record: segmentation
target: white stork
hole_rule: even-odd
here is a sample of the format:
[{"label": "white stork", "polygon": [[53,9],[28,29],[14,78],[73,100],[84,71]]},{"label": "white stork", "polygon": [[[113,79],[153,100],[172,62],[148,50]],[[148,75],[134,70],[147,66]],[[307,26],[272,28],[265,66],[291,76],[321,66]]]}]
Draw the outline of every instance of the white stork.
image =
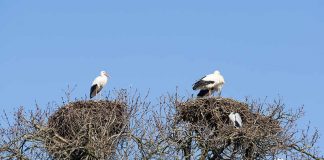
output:
[{"label": "white stork", "polygon": [[103,71],[101,71],[100,74],[100,76],[96,77],[92,84],[90,91],[90,99],[97,95],[102,89],[106,84],[108,80],[108,79],[109,76],[107,72]]},{"label": "white stork", "polygon": [[222,89],[223,86],[225,82],[223,77],[217,69],[214,73],[210,74],[205,76],[199,80],[194,84],[193,85],[193,90],[201,89],[197,96],[198,97],[211,96],[215,91],[218,92],[218,97],[220,97]]},{"label": "white stork", "polygon": [[242,125],[242,120],[240,115],[238,114],[240,113],[236,113],[232,112],[229,114],[229,118],[233,123],[233,125],[237,128],[241,128],[243,124]]}]

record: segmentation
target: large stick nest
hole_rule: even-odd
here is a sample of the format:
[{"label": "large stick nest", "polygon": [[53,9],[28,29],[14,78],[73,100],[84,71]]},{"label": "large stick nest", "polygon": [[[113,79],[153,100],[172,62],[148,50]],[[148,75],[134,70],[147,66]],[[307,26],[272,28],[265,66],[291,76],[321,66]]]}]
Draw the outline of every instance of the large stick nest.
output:
[{"label": "large stick nest", "polygon": [[[229,98],[200,98],[196,99],[191,99],[185,102],[178,103],[177,106],[178,117],[177,122],[186,122],[191,124],[191,129],[198,135],[204,146],[208,146],[210,151],[215,151],[215,153],[220,154],[227,148],[234,145],[234,149],[246,158],[251,157],[258,157],[258,155],[251,155],[249,154],[256,153],[264,154],[264,152],[271,151],[271,148],[275,148],[279,145],[277,140],[279,139],[281,129],[279,121],[273,119],[268,116],[263,115],[259,113],[255,113],[251,111],[249,105]],[[243,124],[243,128],[235,128],[232,122],[228,117],[231,112],[239,113],[242,119]],[[210,130],[213,134],[204,135],[206,130]]]},{"label": "large stick nest", "polygon": [[[53,129],[52,137],[48,140],[46,144],[48,151],[52,154],[54,158],[61,159],[96,159],[96,157],[105,157],[112,153],[115,149],[116,144],[118,140],[116,137],[120,134],[125,127],[126,123],[126,104],[121,102],[101,100],[102,101],[78,101],[70,103],[62,107],[52,115],[50,117],[48,121],[48,126]],[[106,156],[102,156],[103,153]]]}]

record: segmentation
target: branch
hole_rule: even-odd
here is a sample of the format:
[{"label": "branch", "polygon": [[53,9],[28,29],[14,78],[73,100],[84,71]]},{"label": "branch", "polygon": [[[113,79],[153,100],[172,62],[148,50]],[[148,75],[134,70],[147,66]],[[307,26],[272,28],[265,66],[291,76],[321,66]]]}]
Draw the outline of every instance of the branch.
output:
[{"label": "branch", "polygon": [[293,145],[288,146],[295,150],[308,156],[316,160],[324,160],[323,158],[316,157],[316,156],[306,151],[300,147],[295,144],[291,144]]}]

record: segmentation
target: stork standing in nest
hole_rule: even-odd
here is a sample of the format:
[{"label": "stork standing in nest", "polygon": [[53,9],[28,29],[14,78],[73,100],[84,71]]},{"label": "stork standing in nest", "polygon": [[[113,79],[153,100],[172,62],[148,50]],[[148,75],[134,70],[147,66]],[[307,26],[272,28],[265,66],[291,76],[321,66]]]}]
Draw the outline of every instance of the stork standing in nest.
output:
[{"label": "stork standing in nest", "polygon": [[229,116],[229,118],[233,123],[233,125],[237,128],[241,128],[243,124],[242,125],[242,120],[240,114],[238,113],[231,112]]},{"label": "stork standing in nest", "polygon": [[[99,76],[95,78],[95,79],[92,84],[90,91],[90,99],[96,96],[102,89],[107,83],[108,82],[109,74],[105,71],[101,71]],[[101,98],[101,93],[100,96]]]},{"label": "stork standing in nest", "polygon": [[199,89],[200,91],[197,96],[198,97],[204,97],[211,96],[215,91],[218,92],[218,97],[222,96],[221,95],[222,88],[225,83],[223,76],[222,76],[218,70],[217,70],[213,72],[215,73],[209,74],[205,76],[199,80],[194,84],[193,85],[193,90],[197,90]]}]

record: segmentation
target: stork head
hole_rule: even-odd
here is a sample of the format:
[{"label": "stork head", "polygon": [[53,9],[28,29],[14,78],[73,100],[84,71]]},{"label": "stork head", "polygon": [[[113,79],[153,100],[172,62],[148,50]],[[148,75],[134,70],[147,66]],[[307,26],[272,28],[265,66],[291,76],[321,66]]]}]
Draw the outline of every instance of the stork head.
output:
[{"label": "stork head", "polygon": [[102,76],[110,77],[108,73],[105,71],[101,71],[100,74]]},{"label": "stork head", "polygon": [[215,69],[214,74],[220,74],[220,71],[216,70]]}]

